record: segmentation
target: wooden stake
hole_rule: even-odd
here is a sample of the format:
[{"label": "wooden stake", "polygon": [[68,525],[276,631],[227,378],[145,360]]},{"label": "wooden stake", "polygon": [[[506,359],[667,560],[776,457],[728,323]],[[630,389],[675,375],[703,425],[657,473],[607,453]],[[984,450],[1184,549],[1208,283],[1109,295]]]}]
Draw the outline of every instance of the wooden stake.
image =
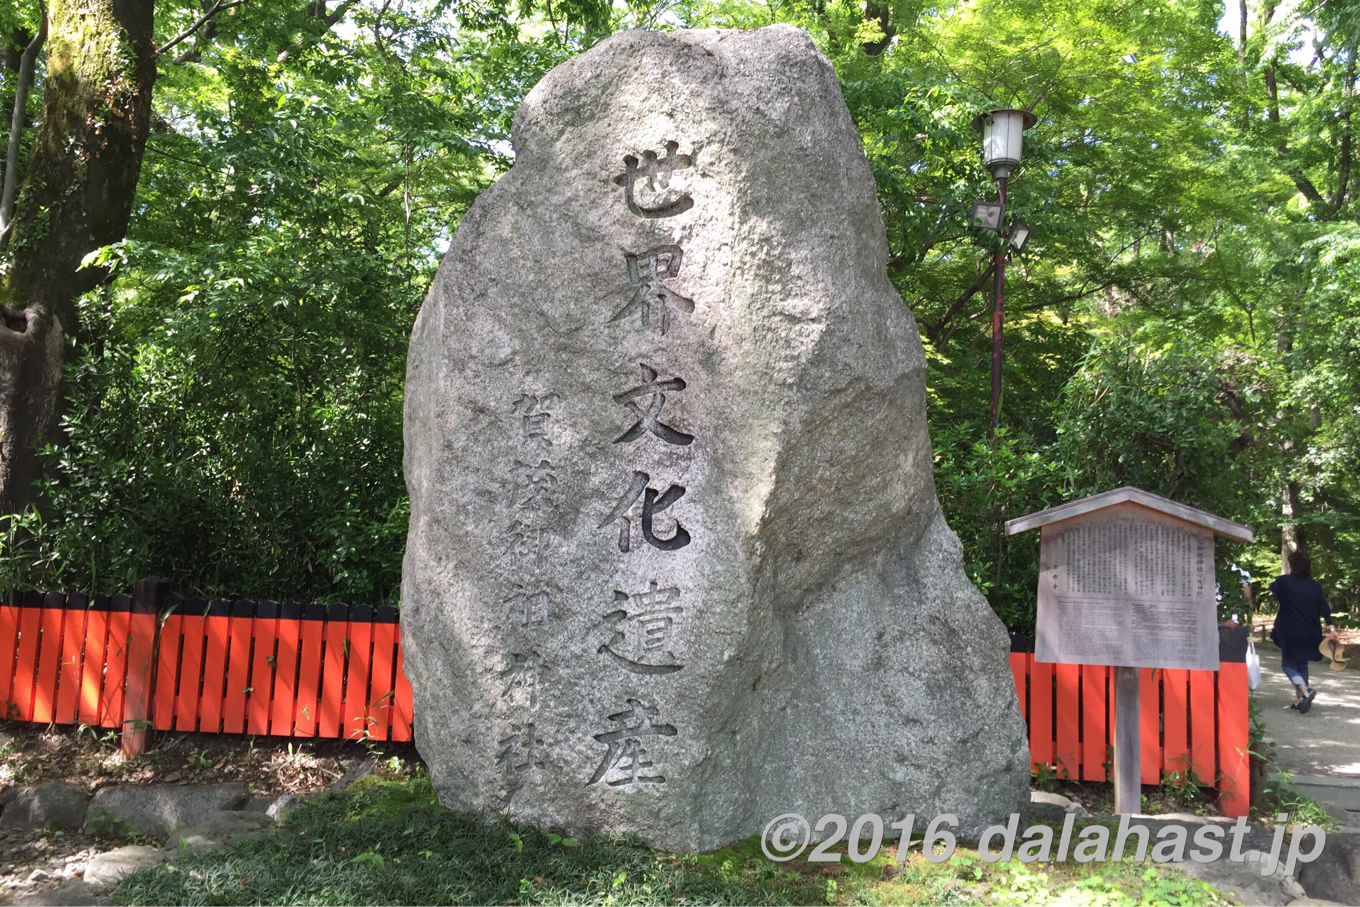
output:
[{"label": "wooden stake", "polygon": [[1141,780],[1139,667],[1113,666],[1114,720],[1114,779],[1115,803],[1114,810],[1116,814],[1133,814],[1141,811]]}]

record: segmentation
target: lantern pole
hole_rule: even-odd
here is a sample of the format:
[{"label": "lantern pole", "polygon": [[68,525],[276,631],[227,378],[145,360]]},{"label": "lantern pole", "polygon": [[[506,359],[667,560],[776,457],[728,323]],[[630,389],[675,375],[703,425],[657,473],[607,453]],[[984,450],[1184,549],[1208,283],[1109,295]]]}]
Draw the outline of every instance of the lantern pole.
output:
[{"label": "lantern pole", "polygon": [[[992,327],[991,389],[988,439],[994,440],[999,417],[1002,376],[1003,346],[1003,311],[1006,256],[1008,251],[1008,234],[1004,227],[1000,232],[1002,242],[1001,247],[995,254],[994,265]],[[1005,210],[1008,176],[1002,175],[997,179],[998,201]]]},{"label": "lantern pole", "polygon": [[[997,213],[988,227],[997,230],[1002,242],[994,257],[991,383],[988,438],[994,441],[999,419],[1001,396],[1003,352],[1004,290],[1006,256],[1010,250],[1012,231],[1004,222],[1009,174],[1020,164],[1024,131],[1034,125],[1038,118],[1028,110],[1005,109],[979,115],[972,124],[982,135],[983,157],[996,182],[998,194]],[[1029,227],[1016,220],[1013,234],[1018,237],[1017,248],[1028,238]]]}]

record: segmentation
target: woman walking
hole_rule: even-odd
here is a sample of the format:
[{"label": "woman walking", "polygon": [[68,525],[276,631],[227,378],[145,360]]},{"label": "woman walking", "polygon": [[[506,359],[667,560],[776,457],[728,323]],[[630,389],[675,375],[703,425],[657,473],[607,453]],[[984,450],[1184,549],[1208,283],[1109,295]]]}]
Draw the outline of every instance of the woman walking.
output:
[{"label": "woman walking", "polygon": [[1281,649],[1283,671],[1295,687],[1295,698],[1290,707],[1304,714],[1309,710],[1316,693],[1308,684],[1308,661],[1323,660],[1319,648],[1323,638],[1318,619],[1326,624],[1331,638],[1336,639],[1337,635],[1321,586],[1311,576],[1311,563],[1306,555],[1297,551],[1288,555],[1289,572],[1273,581],[1269,588],[1279,604],[1270,639]]}]

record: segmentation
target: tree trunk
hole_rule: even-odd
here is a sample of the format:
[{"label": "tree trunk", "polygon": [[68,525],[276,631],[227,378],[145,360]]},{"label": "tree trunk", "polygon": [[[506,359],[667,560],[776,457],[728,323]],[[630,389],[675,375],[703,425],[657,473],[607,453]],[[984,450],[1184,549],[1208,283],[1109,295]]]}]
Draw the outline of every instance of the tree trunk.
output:
[{"label": "tree trunk", "polygon": [[1288,481],[1284,489],[1284,500],[1282,510],[1284,521],[1281,536],[1281,573],[1289,573],[1288,556],[1296,551],[1307,554],[1307,543],[1304,528],[1296,522],[1301,510],[1299,482]]},{"label": "tree trunk", "polygon": [[152,40],[153,0],[54,0],[51,5],[42,119],[7,241],[12,264],[0,293],[0,513],[16,513],[35,501],[39,445],[54,438],[59,418],[62,373],[68,338],[78,343],[82,336],[75,301],[107,277],[101,268],[79,268],[87,253],[125,237],[147,136],[156,66]]}]

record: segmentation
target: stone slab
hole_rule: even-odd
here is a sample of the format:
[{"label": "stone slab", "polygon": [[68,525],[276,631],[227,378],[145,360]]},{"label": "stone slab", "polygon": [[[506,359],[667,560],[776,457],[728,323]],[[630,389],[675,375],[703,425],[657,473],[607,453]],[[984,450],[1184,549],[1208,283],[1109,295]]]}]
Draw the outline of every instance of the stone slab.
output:
[{"label": "stone slab", "polygon": [[176,828],[192,824],[206,815],[223,810],[236,810],[244,807],[248,794],[246,785],[238,781],[217,784],[197,785],[120,785],[102,788],[97,791],[89,805],[85,826],[87,833],[116,833],[121,829],[161,840]]},{"label": "stone slab", "polygon": [[39,830],[52,827],[64,830],[77,830],[83,827],[91,794],[82,786],[60,782],[55,782],[36,786],[17,789],[0,814],[0,828],[10,829]]},{"label": "stone slab", "polygon": [[271,819],[263,813],[252,811],[221,811],[201,819],[190,826],[176,830],[165,841],[164,848],[169,854],[194,853],[222,849],[245,839],[258,835],[271,824]]},{"label": "stone slab", "polygon": [[166,861],[168,855],[159,848],[143,845],[130,845],[96,855],[87,864],[83,880],[94,885],[112,885],[128,874],[137,870],[154,866]]}]

